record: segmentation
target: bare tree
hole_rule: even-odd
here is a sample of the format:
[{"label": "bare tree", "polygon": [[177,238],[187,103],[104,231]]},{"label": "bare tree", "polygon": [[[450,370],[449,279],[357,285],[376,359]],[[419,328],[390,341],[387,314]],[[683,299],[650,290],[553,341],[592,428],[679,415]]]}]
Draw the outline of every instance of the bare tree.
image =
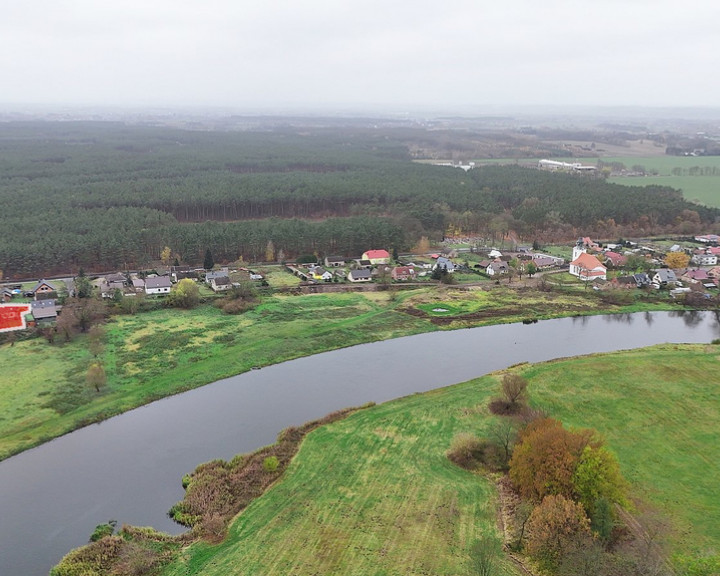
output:
[{"label": "bare tree", "polygon": [[515,420],[504,418],[497,419],[490,428],[488,434],[491,439],[499,446],[502,451],[502,467],[506,469],[512,453],[512,449],[517,438],[517,424]]},{"label": "bare tree", "polygon": [[515,406],[524,405],[527,400],[527,391],[528,381],[523,377],[517,374],[510,373],[504,375],[502,379],[502,393],[507,402]]}]

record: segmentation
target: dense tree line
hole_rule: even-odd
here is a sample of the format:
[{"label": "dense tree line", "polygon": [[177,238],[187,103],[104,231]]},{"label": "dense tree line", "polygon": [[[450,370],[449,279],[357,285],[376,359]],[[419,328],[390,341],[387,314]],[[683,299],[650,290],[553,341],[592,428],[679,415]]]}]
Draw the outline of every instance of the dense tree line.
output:
[{"label": "dense tree line", "polygon": [[[468,173],[456,169],[411,163],[406,144],[413,134],[405,130],[400,141],[391,131],[360,129],[310,129],[301,133],[289,128],[263,132],[205,132],[105,123],[6,123],[0,136],[0,230],[0,268],[9,276],[59,271],[142,266],[158,257],[163,247],[168,246],[186,262],[199,265],[208,247],[219,261],[262,258],[268,241],[289,257],[302,252],[357,254],[372,246],[408,248],[422,235],[438,239],[448,231],[502,238],[510,229],[524,237],[571,236],[581,227],[585,233],[612,234],[632,228],[648,233],[680,226],[706,228],[716,220],[717,211],[684,202],[679,192],[668,188],[628,188],[585,177],[547,173],[515,166],[478,168]],[[417,129],[416,138],[426,138],[426,131]]]}]

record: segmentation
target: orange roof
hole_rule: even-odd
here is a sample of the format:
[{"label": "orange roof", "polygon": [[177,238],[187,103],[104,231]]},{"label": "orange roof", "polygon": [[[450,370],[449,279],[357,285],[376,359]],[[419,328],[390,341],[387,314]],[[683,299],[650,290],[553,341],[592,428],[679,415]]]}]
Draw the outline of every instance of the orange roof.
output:
[{"label": "orange roof", "polygon": [[570,263],[570,265],[574,265],[588,270],[592,270],[596,268],[605,268],[596,257],[586,253],[581,253],[577,258]]}]

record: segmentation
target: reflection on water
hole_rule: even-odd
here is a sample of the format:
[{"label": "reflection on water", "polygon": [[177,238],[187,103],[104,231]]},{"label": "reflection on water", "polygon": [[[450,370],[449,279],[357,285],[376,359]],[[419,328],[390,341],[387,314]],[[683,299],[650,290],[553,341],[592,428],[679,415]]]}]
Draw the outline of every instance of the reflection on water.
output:
[{"label": "reflection on water", "polygon": [[678,311],[673,311],[669,313],[672,317],[676,317],[681,318],[686,326],[691,328],[700,325],[703,321],[707,313],[703,311],[693,310],[680,310]]},{"label": "reflection on water", "polygon": [[632,324],[637,314],[623,313],[618,314],[611,314],[602,317],[609,323],[613,323]]}]

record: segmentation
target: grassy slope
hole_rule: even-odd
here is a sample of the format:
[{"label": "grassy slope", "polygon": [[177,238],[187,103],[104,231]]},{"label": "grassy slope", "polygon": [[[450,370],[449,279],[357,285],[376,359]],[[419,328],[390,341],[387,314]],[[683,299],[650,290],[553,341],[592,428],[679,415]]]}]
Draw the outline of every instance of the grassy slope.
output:
[{"label": "grassy slope", "polygon": [[633,484],[635,492],[661,504],[677,524],[676,543],[682,551],[707,548],[720,548],[720,500],[716,482],[720,475],[720,445],[717,425],[720,420],[720,352],[717,346],[667,345],[606,356],[580,358],[573,361],[550,363],[532,367],[526,374],[530,378],[535,403],[570,425],[595,428],[604,434],[610,446],[618,454],[624,476]]},{"label": "grassy slope", "polygon": [[[234,520],[228,539],[218,546],[195,543],[162,576],[198,575],[413,574],[465,574],[468,545],[482,533],[495,534],[495,492],[487,480],[451,466],[443,455],[455,433],[465,431],[482,434],[492,419],[483,406],[499,384],[493,376],[376,406],[310,434],[284,478]],[[720,547],[720,528],[714,521],[720,514],[715,480],[720,476],[720,450],[715,423],[720,422],[720,365],[717,346],[668,346],[527,366],[524,373],[530,378],[533,403],[547,408],[553,415],[574,426],[594,427],[606,436],[632,486],[633,493],[650,499],[665,508],[676,524],[674,552],[691,553]]]},{"label": "grassy slope", "polygon": [[471,406],[489,395],[494,385],[488,380],[482,388],[474,384],[407,398],[357,413],[344,421],[316,430],[307,438],[284,479],[254,503],[235,522],[225,543],[216,547],[201,543],[190,548],[166,574],[249,575],[262,574],[266,576],[318,574],[370,575],[465,574],[469,547],[481,534],[497,534],[494,491],[490,482],[451,465],[444,455],[452,436],[459,430],[480,431],[487,421],[462,412],[462,406]]},{"label": "grassy slope", "polygon": [[513,291],[503,286],[490,292],[426,289],[403,292],[350,293],[268,297],[259,308],[239,316],[228,316],[210,305],[187,311],[170,309],[132,316],[117,316],[107,325],[107,344],[101,356],[108,376],[108,384],[98,395],[85,384],[85,376],[90,359],[85,335],[68,344],[49,345],[41,339],[0,346],[3,386],[0,390],[0,459],[82,426],[172,394],[263,366],[340,347],[440,329],[427,318],[420,318],[398,311],[405,308],[425,305],[431,316],[448,316],[431,312],[434,307],[448,306],[457,315],[472,314],[466,319],[442,318],[444,329],[517,321],[530,317],[545,318],[585,313],[625,312],[668,308],[668,303],[637,301],[623,307],[605,305],[587,290],[559,292]]}]

